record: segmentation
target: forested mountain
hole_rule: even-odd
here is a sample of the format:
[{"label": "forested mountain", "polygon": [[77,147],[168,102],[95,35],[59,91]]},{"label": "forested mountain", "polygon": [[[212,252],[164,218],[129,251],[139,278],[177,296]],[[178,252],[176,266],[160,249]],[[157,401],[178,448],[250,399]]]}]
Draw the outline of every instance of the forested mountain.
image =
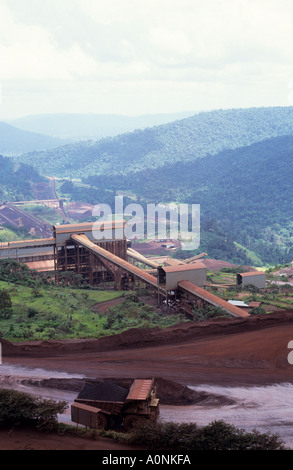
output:
[{"label": "forested mountain", "polygon": [[[211,237],[203,248],[209,252],[218,253],[223,260],[223,250],[228,249],[228,243],[225,248],[224,240],[233,240],[255,253],[264,262],[276,263],[292,261],[293,257],[293,195],[292,191],[293,171],[293,136],[284,136],[267,140],[234,150],[227,150],[215,155],[211,155],[191,162],[168,164],[156,169],[149,169],[122,177],[90,177],[85,180],[90,184],[100,188],[131,190],[144,201],[156,203],[173,201],[201,205],[201,214],[204,228],[211,233],[223,233],[223,240],[219,246],[219,238]],[[229,251],[233,250],[230,244]]]},{"label": "forested mountain", "polygon": [[12,159],[7,157],[6,158],[0,155],[0,203],[4,201],[10,202],[20,200],[27,200],[34,199],[34,196],[31,183],[39,182],[43,179],[34,168],[25,164],[18,165],[14,165]]},{"label": "forested mountain", "polygon": [[7,155],[16,155],[37,150],[41,150],[54,148],[63,145],[67,142],[61,139],[56,139],[48,136],[21,130],[4,122],[0,122],[0,153]]},{"label": "forested mountain", "polygon": [[102,139],[97,142],[93,141],[81,142],[42,152],[35,152],[22,155],[19,160],[33,165],[42,173],[54,176],[85,177],[92,175],[128,174],[150,168],[157,168],[167,165],[192,161],[210,155],[214,155],[226,149],[235,149],[273,137],[285,135],[293,135],[293,107],[279,107],[275,108],[257,108],[226,110],[203,112],[188,118],[167,124],[133,132],[115,137]]},{"label": "forested mountain", "polygon": [[193,114],[192,112],[180,112],[182,113],[164,114],[156,114],[136,116],[129,116],[110,114],[67,114],[63,113],[57,114],[53,114],[31,115],[9,121],[8,123],[26,131],[35,132],[64,139],[69,139],[74,141],[91,139],[96,140],[106,137],[118,135],[127,132],[163,124],[184,118]]},{"label": "forested mountain", "polygon": [[[253,264],[272,263],[284,263],[293,260],[293,228],[292,215],[293,199],[291,187],[293,178],[293,107],[255,108],[206,112],[168,124],[96,141],[81,142],[42,152],[33,152],[21,156],[15,161],[31,164],[41,173],[53,176],[79,178],[89,185],[84,189],[84,197],[91,196],[93,204],[108,203],[118,190],[133,190],[142,204],[174,201],[201,205],[202,241],[200,250],[208,252],[210,256],[230,261],[241,260],[249,264],[249,260],[256,260]],[[77,196],[76,188],[72,189],[72,197]],[[99,199],[107,191],[107,200]],[[78,195],[83,191],[80,185]]]}]

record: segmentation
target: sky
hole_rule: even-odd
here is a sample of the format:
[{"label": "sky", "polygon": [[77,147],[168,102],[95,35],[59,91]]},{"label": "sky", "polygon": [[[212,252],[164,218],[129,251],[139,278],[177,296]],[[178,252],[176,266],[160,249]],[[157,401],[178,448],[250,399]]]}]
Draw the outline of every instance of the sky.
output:
[{"label": "sky", "polygon": [[50,0],[46,2],[39,0],[0,0],[0,119],[5,120],[32,114],[55,113],[97,113],[135,115],[232,108],[293,105],[293,0]]}]

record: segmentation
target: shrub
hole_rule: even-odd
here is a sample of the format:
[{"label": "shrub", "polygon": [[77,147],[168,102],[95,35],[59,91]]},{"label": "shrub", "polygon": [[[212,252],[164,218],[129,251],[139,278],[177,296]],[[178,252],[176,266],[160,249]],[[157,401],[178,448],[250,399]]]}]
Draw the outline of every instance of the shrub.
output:
[{"label": "shrub", "polygon": [[250,316],[251,315],[255,315],[264,314],[266,313],[266,310],[261,307],[255,307],[253,308],[249,311]]},{"label": "shrub", "polygon": [[10,282],[30,287],[44,284],[46,282],[42,274],[30,269],[27,265],[19,263],[15,260],[0,260],[0,279],[4,281]]},{"label": "shrub", "polygon": [[36,316],[38,313],[39,312],[35,309],[31,307],[29,307],[28,310],[28,318],[32,318]]},{"label": "shrub", "polygon": [[218,318],[227,317],[228,315],[222,308],[213,306],[205,306],[207,307],[199,308],[195,308],[193,311],[194,320],[197,321],[203,321],[214,318]]},{"label": "shrub", "polygon": [[222,421],[215,421],[206,426],[200,427],[195,423],[181,423],[179,424],[171,422],[163,423],[146,423],[138,427],[126,436],[127,444],[144,445],[149,449],[158,450],[171,450],[182,451],[205,450],[280,450],[284,449],[284,445],[277,435],[273,435],[269,433],[262,434],[256,431],[250,432],[244,431]]},{"label": "shrub", "polygon": [[0,389],[0,427],[8,426],[29,425],[35,427],[40,430],[52,430],[58,424],[57,415],[64,412],[67,407],[67,402],[56,402],[52,400],[43,399],[39,397],[34,397],[26,393],[21,392],[8,389]]},{"label": "shrub", "polygon": [[10,318],[11,316],[11,311],[12,303],[11,298],[8,291],[6,289],[2,289],[1,291],[0,289],[0,316],[3,318]]}]

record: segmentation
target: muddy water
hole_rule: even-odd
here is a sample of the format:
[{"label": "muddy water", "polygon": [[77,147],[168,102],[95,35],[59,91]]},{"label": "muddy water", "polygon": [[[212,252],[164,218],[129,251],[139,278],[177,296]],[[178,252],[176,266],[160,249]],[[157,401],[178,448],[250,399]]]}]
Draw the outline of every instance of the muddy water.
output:
[{"label": "muddy water", "polygon": [[199,425],[205,425],[216,420],[222,420],[239,428],[251,431],[255,429],[264,433],[269,432],[279,435],[287,446],[293,449],[293,384],[287,384],[287,383],[261,387],[222,387],[203,385],[196,387],[189,387],[195,390],[203,390],[209,393],[215,394],[219,394],[236,399],[236,404],[215,407],[205,406],[163,407],[162,418],[164,421],[174,420],[178,422],[195,422]]},{"label": "muddy water", "polygon": [[[199,405],[185,406],[174,406],[160,405],[160,417],[161,421],[195,422],[199,425],[205,425],[216,420],[222,420],[244,430],[249,431],[256,429],[261,432],[269,432],[278,434],[289,448],[293,448],[293,385],[285,383],[262,387],[223,387],[203,385],[196,387],[189,387],[195,390],[205,391],[212,394],[220,394],[234,399],[236,403],[232,405],[216,406],[203,406]],[[21,383],[23,379],[41,380],[45,378],[85,378],[81,375],[73,375],[40,369],[33,369],[8,365],[0,365],[0,388],[9,388],[41,396],[45,398],[65,401],[69,404],[73,402],[76,396],[76,392],[65,391],[35,386],[28,386]],[[63,416],[59,416],[59,421],[70,423],[70,407]]]}]

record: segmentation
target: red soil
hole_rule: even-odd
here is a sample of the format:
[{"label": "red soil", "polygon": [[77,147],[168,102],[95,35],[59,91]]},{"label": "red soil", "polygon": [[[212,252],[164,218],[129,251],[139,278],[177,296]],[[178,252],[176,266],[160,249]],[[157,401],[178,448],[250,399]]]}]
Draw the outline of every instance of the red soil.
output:
[{"label": "red soil", "polygon": [[[293,338],[293,310],[254,316],[243,319],[233,318],[202,322],[188,322],[162,330],[158,328],[148,330],[134,329],[119,335],[99,339],[67,341],[49,341],[14,345],[2,341],[3,359],[8,363],[30,367],[69,372],[73,374],[83,374],[91,378],[158,377],[174,381],[183,385],[212,384],[236,386],[237,385],[260,385],[287,382],[293,383],[293,366],[288,361],[288,344]],[[60,444],[55,440],[46,444],[39,441],[39,445],[53,445],[55,449],[67,444],[62,436]],[[1,448],[6,448],[11,441],[0,436]],[[78,445],[72,437],[68,448]],[[106,446],[106,442],[100,442],[99,445]],[[25,439],[25,445],[31,445]]]}]

